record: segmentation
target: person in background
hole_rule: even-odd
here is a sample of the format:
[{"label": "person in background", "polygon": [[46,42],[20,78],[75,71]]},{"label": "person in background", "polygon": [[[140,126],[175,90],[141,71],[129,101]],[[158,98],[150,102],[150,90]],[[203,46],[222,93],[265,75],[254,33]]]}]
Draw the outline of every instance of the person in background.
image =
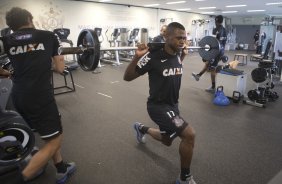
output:
[{"label": "person in background", "polygon": [[199,81],[200,77],[207,71],[209,70],[211,74],[211,87],[207,88],[206,91],[209,92],[214,93],[215,91],[216,83],[215,85],[216,72],[216,68],[219,62],[224,54],[225,45],[227,40],[227,34],[226,30],[223,26],[222,24],[223,22],[223,16],[221,15],[219,15],[215,17],[215,22],[216,28],[214,28],[213,33],[213,35],[215,35],[220,44],[220,52],[218,56],[210,61],[203,60],[203,61],[205,64],[203,68],[199,73],[194,73],[193,71],[192,75],[196,81]]},{"label": "person in background", "polygon": [[260,30],[256,30],[254,37],[254,43],[257,43],[259,39],[260,34],[259,31]]},{"label": "person in background", "polygon": [[[190,33],[188,31],[187,34],[187,40],[188,46],[193,46],[193,39]],[[189,49],[189,52],[193,52],[193,49]]]},{"label": "person in background", "polygon": [[154,37],[152,42],[157,42],[164,43],[165,41],[165,35],[167,27],[167,25],[163,25],[160,30],[160,34],[158,36]]},{"label": "person in background", "polygon": [[256,31],[253,38],[254,38],[254,47],[256,50],[259,44],[259,39],[260,35],[259,30],[256,30]]}]

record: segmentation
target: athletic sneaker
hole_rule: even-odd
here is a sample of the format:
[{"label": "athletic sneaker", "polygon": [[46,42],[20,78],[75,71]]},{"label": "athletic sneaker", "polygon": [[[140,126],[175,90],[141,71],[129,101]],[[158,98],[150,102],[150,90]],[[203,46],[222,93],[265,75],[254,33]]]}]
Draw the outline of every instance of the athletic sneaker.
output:
[{"label": "athletic sneaker", "polygon": [[70,162],[72,163],[66,163],[67,165],[67,169],[65,173],[58,173],[57,171],[56,176],[56,183],[58,184],[62,184],[66,183],[66,182],[69,178],[75,171],[76,170],[76,166],[74,162]]},{"label": "athletic sneaker", "polygon": [[199,81],[200,77],[200,75],[193,72],[192,75],[196,81]]},{"label": "athletic sneaker", "polygon": [[181,177],[177,178],[176,183],[177,184],[196,184],[196,183],[193,178],[193,176],[188,177],[185,181],[183,181],[179,178]]},{"label": "athletic sneaker", "polygon": [[214,93],[215,93],[215,88],[211,87],[208,88],[204,90],[207,92]]},{"label": "athletic sneaker", "polygon": [[146,142],[145,139],[145,134],[143,134],[140,130],[141,127],[144,126],[142,123],[137,122],[135,123],[134,124],[134,128],[136,132],[136,137],[138,142],[141,143],[145,143]]}]

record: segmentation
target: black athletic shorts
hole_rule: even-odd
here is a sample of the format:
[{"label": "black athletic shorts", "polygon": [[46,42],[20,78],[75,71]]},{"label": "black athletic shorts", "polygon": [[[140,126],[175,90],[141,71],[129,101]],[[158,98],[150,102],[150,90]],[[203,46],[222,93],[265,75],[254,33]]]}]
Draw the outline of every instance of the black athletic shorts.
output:
[{"label": "black athletic shorts", "polygon": [[54,97],[52,93],[48,92],[49,93],[38,94],[34,95],[18,93],[12,93],[12,98],[14,105],[16,109],[32,129],[40,134],[41,138],[45,140],[56,137],[62,133],[62,126],[60,117],[56,103]]},{"label": "black athletic shorts", "polygon": [[188,126],[188,123],[181,117],[179,113],[178,104],[171,106],[173,105],[163,104],[157,104],[149,102],[147,104],[147,110],[150,117],[159,127],[161,134],[163,134],[167,135],[172,139],[180,135],[183,130]]}]

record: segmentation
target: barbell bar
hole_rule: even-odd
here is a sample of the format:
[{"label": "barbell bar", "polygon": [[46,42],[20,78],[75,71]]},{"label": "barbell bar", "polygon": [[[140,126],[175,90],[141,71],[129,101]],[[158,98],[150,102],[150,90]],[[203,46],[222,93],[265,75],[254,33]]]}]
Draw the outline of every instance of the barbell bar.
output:
[{"label": "barbell bar", "polygon": [[[60,47],[58,51],[58,52],[60,55],[75,54],[81,54],[88,51],[91,52],[95,51],[95,47],[85,47],[82,46],[78,47]],[[111,47],[107,48],[101,48],[100,51],[118,51],[131,50],[135,50],[139,48],[137,47]],[[210,48],[207,44],[204,48],[197,46],[190,46],[186,48],[190,49],[201,49],[210,50]],[[148,47],[151,47],[151,45],[160,44],[158,43],[148,43]]]},{"label": "barbell bar", "polygon": [[[77,56],[78,63],[84,71],[92,71],[96,69],[98,65],[100,58],[100,51],[115,51],[132,50],[136,50],[138,47],[117,47],[101,48],[98,37],[95,31],[90,29],[85,29],[80,32],[77,42],[77,47],[60,47],[58,51],[60,55],[74,54],[78,55]],[[205,60],[210,61],[218,56],[220,52],[220,45],[218,41],[215,37],[207,36],[199,41],[199,46],[189,46],[188,49],[198,49],[199,55]],[[165,43],[148,43],[149,51],[157,50],[163,48]]]}]

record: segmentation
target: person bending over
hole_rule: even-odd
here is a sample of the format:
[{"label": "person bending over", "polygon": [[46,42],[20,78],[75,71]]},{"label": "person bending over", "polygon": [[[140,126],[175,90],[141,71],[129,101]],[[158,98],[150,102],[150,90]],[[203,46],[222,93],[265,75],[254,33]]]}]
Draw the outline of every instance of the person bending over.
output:
[{"label": "person bending over", "polygon": [[147,102],[147,110],[150,117],[160,128],[154,128],[148,127],[141,123],[136,122],[134,125],[136,132],[138,143],[145,143],[145,134],[151,135],[151,137],[167,146],[170,146],[175,138],[179,137],[181,140],[179,147],[180,163],[181,172],[176,181],[177,184],[196,184],[190,172],[190,167],[192,158],[195,139],[195,132],[190,123],[184,120],[180,115],[178,106],[179,92],[181,84],[182,72],[183,74],[182,62],[187,54],[187,48],[185,47],[186,39],[186,32],[184,27],[180,23],[172,22],[167,27],[167,31],[165,36],[166,42],[164,48],[156,51],[148,52],[148,47],[144,45],[139,46],[133,59],[126,69],[124,76],[124,81],[131,81],[148,72],[149,78],[149,96]]},{"label": "person bending over", "polygon": [[211,87],[207,88],[206,91],[209,92],[213,93],[215,92],[216,82],[215,84],[216,72],[216,68],[218,64],[218,62],[222,59],[220,58],[224,55],[224,51],[227,38],[226,30],[223,26],[222,24],[223,22],[223,16],[221,15],[219,15],[215,17],[215,21],[216,27],[213,31],[213,35],[215,35],[220,44],[220,52],[218,56],[210,61],[203,60],[203,61],[205,64],[203,68],[199,73],[194,73],[193,71],[192,75],[196,81],[199,81],[200,77],[207,71],[209,70],[211,74]]},{"label": "person bending over", "polygon": [[27,165],[23,170],[21,180],[26,181],[32,179],[34,175],[41,171],[51,158],[57,170],[56,177],[56,183],[61,184],[65,183],[68,178],[75,170],[76,166],[74,162],[68,163],[64,162],[60,151],[62,140],[62,126],[60,117],[53,93],[51,84],[52,64],[54,70],[61,73],[65,70],[64,58],[58,54],[59,42],[58,37],[52,32],[35,29],[33,22],[33,17],[31,13],[25,9],[14,7],[6,13],[6,23],[13,31],[13,33],[3,38],[4,46],[5,51],[11,61],[14,70],[13,75],[12,99],[16,109],[32,129],[36,130],[44,141],[42,148],[33,156]]}]

